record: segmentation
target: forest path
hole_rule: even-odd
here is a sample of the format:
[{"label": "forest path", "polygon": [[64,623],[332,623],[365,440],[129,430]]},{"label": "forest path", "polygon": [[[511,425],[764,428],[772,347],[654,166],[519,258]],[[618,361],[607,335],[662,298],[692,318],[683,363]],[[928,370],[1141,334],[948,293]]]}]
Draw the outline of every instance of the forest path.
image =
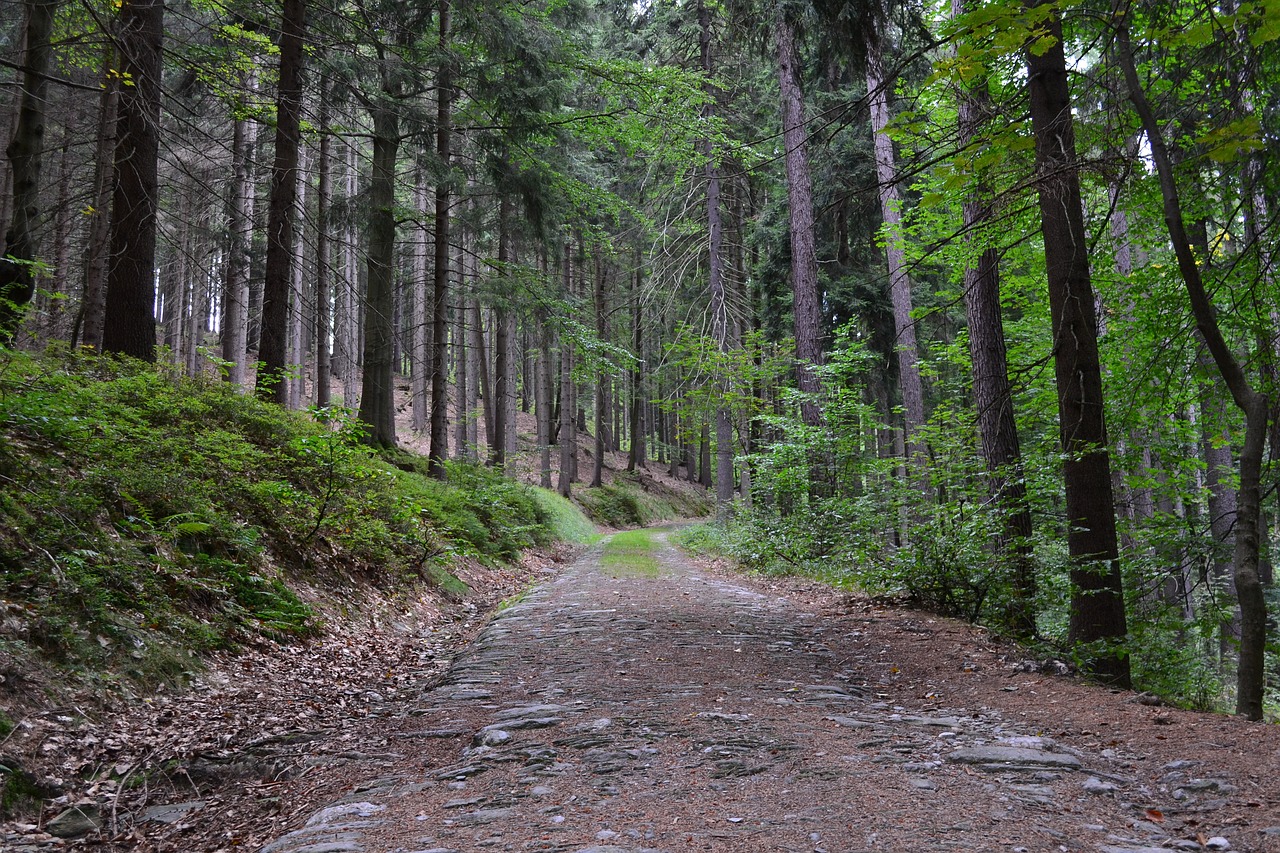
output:
[{"label": "forest path", "polygon": [[[386,746],[396,758],[365,779],[352,777],[348,795],[308,818],[304,827],[264,847],[264,853],[524,850],[628,853],[643,851],[1146,851],[1154,849],[1265,850],[1280,837],[1271,780],[1230,778],[1194,756],[1172,766],[1161,753],[1138,754],[1094,730],[1105,723],[1058,720],[1064,737],[1040,737],[1044,725],[1018,706],[968,703],[976,697],[947,679],[993,667],[988,649],[970,649],[951,664],[950,622],[834,611],[758,589],[751,581],[697,565],[670,546],[665,530],[607,540],[501,612],[440,680],[389,711]],[[985,697],[1035,694],[1042,677],[1010,674]],[[1091,691],[1105,718],[1120,714],[1102,707],[1126,697],[1060,680],[1066,688]],[[1141,714],[1182,714],[1127,704]]]}]

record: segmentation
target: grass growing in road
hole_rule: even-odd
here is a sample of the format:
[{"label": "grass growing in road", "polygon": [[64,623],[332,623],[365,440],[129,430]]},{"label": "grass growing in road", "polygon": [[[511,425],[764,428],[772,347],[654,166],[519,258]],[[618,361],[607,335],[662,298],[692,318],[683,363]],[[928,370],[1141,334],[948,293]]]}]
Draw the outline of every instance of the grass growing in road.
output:
[{"label": "grass growing in road", "polygon": [[623,576],[658,577],[664,573],[654,554],[656,547],[649,530],[631,530],[615,534],[607,541],[601,560],[602,568],[616,577]]}]

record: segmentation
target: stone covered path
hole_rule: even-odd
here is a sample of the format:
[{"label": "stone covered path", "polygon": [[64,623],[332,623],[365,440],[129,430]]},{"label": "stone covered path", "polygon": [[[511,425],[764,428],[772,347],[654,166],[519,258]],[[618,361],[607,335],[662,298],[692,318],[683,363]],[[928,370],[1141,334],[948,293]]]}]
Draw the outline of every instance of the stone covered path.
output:
[{"label": "stone covered path", "polygon": [[[1162,768],[1159,784],[1128,775],[1114,751],[1079,749],[1022,729],[988,707],[949,707],[946,694],[924,704],[895,694],[895,670],[882,645],[790,602],[695,567],[657,532],[650,553],[634,545],[617,553],[606,542],[502,612],[438,683],[424,686],[417,701],[397,707],[389,747],[400,760],[368,778],[352,778],[349,791],[294,832],[267,845],[262,853],[382,853],[386,851],[667,851],[1034,851],[1263,850],[1269,837],[1254,830],[1249,841],[1213,824],[1214,805],[1236,789],[1197,761]],[[1203,820],[1184,819],[1203,805]]]}]

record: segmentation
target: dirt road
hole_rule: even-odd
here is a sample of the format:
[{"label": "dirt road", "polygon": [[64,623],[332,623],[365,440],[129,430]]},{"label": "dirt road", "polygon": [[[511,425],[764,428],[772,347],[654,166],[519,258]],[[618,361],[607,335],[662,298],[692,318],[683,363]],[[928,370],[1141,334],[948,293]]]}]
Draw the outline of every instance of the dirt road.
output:
[{"label": "dirt road", "polygon": [[[668,851],[1031,851],[1266,850],[1280,835],[1270,779],[1228,774],[1192,748],[1147,749],[1063,719],[1027,694],[1045,691],[1043,676],[985,672],[999,682],[983,695],[966,686],[966,675],[1000,665],[990,649],[961,650],[939,622],[898,618],[889,634],[914,651],[895,650],[873,616],[833,612],[694,565],[657,533],[601,543],[571,566],[502,611],[444,677],[396,711],[386,739],[390,759],[295,831],[262,848],[264,853],[357,853],[361,851]],[[1148,731],[1163,710],[1126,705],[1127,697],[1059,680],[1085,698],[1144,715]],[[1175,718],[1170,734],[1190,736],[1202,714]],[[1253,729],[1266,735],[1253,745],[1275,752],[1274,727]],[[989,691],[1005,694],[1013,704],[1001,709]]]}]

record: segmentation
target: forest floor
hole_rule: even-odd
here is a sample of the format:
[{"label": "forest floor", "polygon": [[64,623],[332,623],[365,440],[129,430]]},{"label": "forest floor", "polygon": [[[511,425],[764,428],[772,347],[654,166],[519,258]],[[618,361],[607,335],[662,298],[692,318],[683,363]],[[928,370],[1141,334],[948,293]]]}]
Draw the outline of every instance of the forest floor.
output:
[{"label": "forest floor", "polygon": [[[675,551],[661,530],[617,549],[607,539],[575,559],[532,562],[525,568],[541,581],[486,620],[478,609],[445,628],[372,632],[323,640],[306,649],[273,648],[221,663],[190,692],[155,699],[91,731],[101,745],[148,737],[151,747],[131,782],[84,797],[103,830],[74,843],[43,835],[48,826],[9,826],[0,838],[3,850],[265,851],[271,853],[522,850],[628,853],[643,851],[1035,851],[1280,850],[1280,728],[1144,704],[1137,696],[1042,672],[981,629],[832,590],[805,580],[746,577]],[[215,743],[196,761],[156,761],[196,740]],[[46,751],[83,749],[50,736]]]}]

